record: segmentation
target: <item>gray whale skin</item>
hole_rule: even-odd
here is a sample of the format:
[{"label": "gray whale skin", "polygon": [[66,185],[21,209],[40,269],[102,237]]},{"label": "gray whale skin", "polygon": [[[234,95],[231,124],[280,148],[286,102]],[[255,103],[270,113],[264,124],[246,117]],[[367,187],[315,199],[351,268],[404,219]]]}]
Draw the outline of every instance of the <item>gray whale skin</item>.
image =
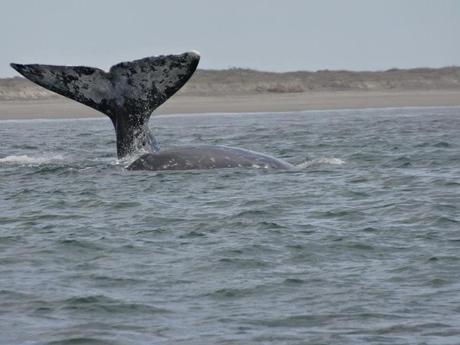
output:
[{"label": "gray whale skin", "polygon": [[256,152],[232,147],[207,145],[197,146],[178,147],[160,151],[159,145],[149,129],[148,122],[152,112],[180,89],[190,78],[198,66],[200,55],[196,52],[189,52],[179,55],[165,55],[149,57],[129,62],[123,62],[111,67],[109,73],[97,68],[78,66],[61,66],[34,64],[10,64],[15,70],[38,85],[91,107],[107,115],[111,120],[116,131],[117,153],[119,159],[141,155],[128,166],[128,170],[181,170],[250,167],[257,167],[271,169],[291,169],[292,165],[281,160]]}]

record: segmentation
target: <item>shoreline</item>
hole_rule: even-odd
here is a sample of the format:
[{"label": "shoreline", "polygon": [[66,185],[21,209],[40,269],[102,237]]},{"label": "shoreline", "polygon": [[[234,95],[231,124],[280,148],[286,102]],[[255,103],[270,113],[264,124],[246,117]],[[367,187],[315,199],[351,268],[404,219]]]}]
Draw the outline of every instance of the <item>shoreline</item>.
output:
[{"label": "shoreline", "polygon": [[[460,90],[396,90],[394,91],[353,91],[285,93],[214,96],[192,96],[180,95],[174,96],[166,103],[158,108],[151,116],[175,114],[211,114],[254,113],[277,112],[275,113],[317,110],[358,109],[374,108],[415,107],[460,106]],[[0,101],[0,120],[43,119],[65,119],[103,117],[104,115],[88,107],[60,96],[51,99],[19,101],[12,100]]]}]

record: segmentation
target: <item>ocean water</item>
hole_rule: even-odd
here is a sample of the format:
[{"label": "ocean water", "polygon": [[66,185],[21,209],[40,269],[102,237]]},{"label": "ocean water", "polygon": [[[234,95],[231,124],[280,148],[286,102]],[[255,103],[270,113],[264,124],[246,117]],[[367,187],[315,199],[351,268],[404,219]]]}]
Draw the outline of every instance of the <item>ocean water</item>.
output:
[{"label": "ocean water", "polygon": [[108,119],[0,121],[0,344],[9,344],[371,344],[460,344],[460,108],[396,108],[285,113],[153,117],[150,124],[163,146],[206,143],[241,147],[268,153],[298,165],[294,171],[228,169],[208,171],[166,172],[129,172],[116,159],[114,132]]}]

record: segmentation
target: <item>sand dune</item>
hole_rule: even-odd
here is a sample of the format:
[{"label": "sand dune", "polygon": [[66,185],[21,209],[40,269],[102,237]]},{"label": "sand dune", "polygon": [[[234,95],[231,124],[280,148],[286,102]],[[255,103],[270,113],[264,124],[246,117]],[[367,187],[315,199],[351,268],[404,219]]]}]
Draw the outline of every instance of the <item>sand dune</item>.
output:
[{"label": "sand dune", "polygon": [[[157,110],[156,114],[212,112],[238,112],[293,111],[315,109],[412,106],[460,106],[460,67],[446,67],[437,69],[423,68],[404,70],[396,69],[374,72],[326,71],[309,72],[305,71],[278,73],[241,69],[217,70],[198,70],[187,85],[166,103]],[[99,116],[98,112],[46,90],[23,78],[0,79],[0,119],[66,117]]]},{"label": "sand dune", "polygon": [[[315,91],[378,91],[401,90],[426,90],[455,89],[460,90],[460,67],[447,67],[436,69],[422,68],[403,70],[395,69],[379,72],[330,71],[326,70],[314,72],[303,71],[282,73],[264,72],[246,69],[208,70],[198,70],[188,83],[179,91],[178,95],[195,96],[222,96],[256,94],[301,93]],[[23,78],[14,78],[0,79],[0,100],[33,100],[58,98],[55,94],[44,89]]]}]

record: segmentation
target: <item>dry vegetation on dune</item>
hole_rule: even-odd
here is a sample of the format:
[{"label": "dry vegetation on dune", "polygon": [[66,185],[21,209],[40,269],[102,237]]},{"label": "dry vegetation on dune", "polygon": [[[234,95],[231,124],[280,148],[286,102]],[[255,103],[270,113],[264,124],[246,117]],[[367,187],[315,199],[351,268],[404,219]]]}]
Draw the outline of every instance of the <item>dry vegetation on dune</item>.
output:
[{"label": "dry vegetation on dune", "polygon": [[21,77],[10,78],[0,79],[0,100],[28,100],[47,99],[57,97],[55,94]]},{"label": "dry vegetation on dune", "polygon": [[438,69],[422,68],[405,70],[395,69],[379,72],[371,72],[335,71],[323,70],[315,72],[302,71],[281,73],[265,72],[246,69],[213,70],[198,70],[192,79],[183,89],[181,93],[191,95],[207,95],[205,96],[264,93],[299,93],[311,91],[353,91],[366,90],[379,91],[395,89],[406,90],[423,90],[460,89],[460,67],[447,67]]},{"label": "dry vegetation on dune", "polygon": [[[430,68],[402,69],[393,69],[385,71],[372,72],[336,71],[323,70],[315,72],[302,71],[281,73],[265,72],[247,69],[234,68],[226,70],[198,70],[192,78],[179,93],[179,95],[198,96],[214,96],[283,93],[300,93],[312,91],[374,91],[397,90],[460,90],[460,67],[447,67],[434,69]],[[60,97],[20,77],[0,79],[0,100],[31,100],[50,99]]]}]

